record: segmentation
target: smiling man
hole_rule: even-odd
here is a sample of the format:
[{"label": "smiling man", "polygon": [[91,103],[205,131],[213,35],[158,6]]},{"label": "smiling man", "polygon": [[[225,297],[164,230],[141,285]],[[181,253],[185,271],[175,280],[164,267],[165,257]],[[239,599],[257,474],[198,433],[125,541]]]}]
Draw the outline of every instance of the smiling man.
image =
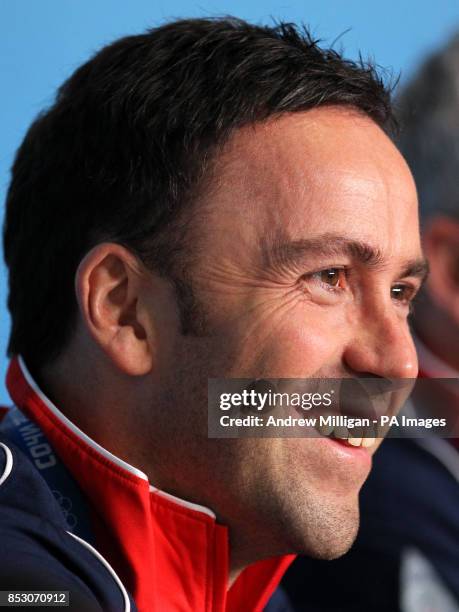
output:
[{"label": "smiling man", "polygon": [[347,378],[411,378],[417,375],[417,359],[407,323],[409,307],[426,271],[419,240],[416,192],[409,170],[387,134],[392,124],[389,94],[373,70],[344,60],[291,26],[257,27],[235,19],[178,21],[105,47],[62,86],[54,105],[33,123],[18,153],[9,190],[4,234],[12,326],[8,386],[16,407],[4,417],[0,477],[0,548],[10,561],[2,571],[2,588],[10,588],[18,575],[35,589],[41,581],[85,599],[94,609],[185,610],[259,610],[265,604],[295,552],[330,560],[351,547],[358,527],[358,492],[369,472],[376,443],[366,448],[330,438],[217,440],[207,438],[207,382],[210,377]]}]

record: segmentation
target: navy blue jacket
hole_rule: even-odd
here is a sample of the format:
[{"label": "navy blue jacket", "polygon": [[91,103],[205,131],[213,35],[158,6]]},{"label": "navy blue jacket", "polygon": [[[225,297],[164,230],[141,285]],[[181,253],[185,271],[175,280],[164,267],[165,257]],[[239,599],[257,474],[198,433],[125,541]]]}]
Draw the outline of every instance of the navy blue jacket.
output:
[{"label": "navy blue jacket", "polygon": [[[7,438],[0,434],[0,590],[40,590],[69,591],[70,606],[62,609],[83,612],[121,612],[128,610],[134,612],[138,609],[111,567],[87,542],[69,533],[63,513],[50,488],[28,457]],[[41,610],[49,608],[36,607]]]}]

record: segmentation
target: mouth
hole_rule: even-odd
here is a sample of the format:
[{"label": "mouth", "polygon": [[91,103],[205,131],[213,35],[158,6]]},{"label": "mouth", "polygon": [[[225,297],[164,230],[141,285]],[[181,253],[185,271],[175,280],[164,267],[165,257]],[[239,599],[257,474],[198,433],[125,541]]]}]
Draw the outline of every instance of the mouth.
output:
[{"label": "mouth", "polygon": [[[328,478],[332,478],[334,482],[333,488],[342,491],[343,495],[352,495],[356,493],[367,478],[371,469],[373,454],[377,447],[379,440],[372,441],[372,445],[363,446],[361,442],[358,446],[350,443],[349,438],[337,437],[333,433],[329,436],[322,436],[315,438],[318,447],[322,449],[322,461],[327,470]],[[366,438],[366,444],[369,444],[370,440]]]},{"label": "mouth", "polygon": [[332,425],[322,425],[316,427],[316,431],[326,438],[330,440],[355,449],[360,448],[371,450],[376,444],[380,436],[377,435],[376,428],[372,427],[356,428],[349,429],[348,427],[341,425]]},{"label": "mouth", "polygon": [[353,487],[348,482],[355,484],[357,482],[361,485],[366,479],[371,469],[373,454],[377,446],[376,441],[372,442],[372,446],[354,445],[349,442],[349,438],[322,437],[321,441],[324,449],[328,448],[329,457],[334,457],[334,469],[337,473],[341,473],[341,477],[349,484],[349,490],[353,490]]}]

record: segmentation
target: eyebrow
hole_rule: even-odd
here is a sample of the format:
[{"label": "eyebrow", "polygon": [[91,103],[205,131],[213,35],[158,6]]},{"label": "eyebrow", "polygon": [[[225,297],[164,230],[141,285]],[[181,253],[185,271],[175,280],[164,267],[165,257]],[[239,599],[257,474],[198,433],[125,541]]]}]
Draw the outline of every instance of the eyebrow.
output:
[{"label": "eyebrow", "polygon": [[[320,256],[324,257],[346,255],[369,268],[377,269],[387,266],[387,259],[380,250],[364,242],[354,240],[335,234],[326,233],[312,238],[289,241],[283,239],[279,236],[270,239],[265,236],[261,242],[263,265],[266,269],[296,266],[307,263],[312,256]],[[421,257],[407,260],[400,265],[399,277],[411,276],[420,279],[423,283],[429,274],[429,266],[426,258]]]}]

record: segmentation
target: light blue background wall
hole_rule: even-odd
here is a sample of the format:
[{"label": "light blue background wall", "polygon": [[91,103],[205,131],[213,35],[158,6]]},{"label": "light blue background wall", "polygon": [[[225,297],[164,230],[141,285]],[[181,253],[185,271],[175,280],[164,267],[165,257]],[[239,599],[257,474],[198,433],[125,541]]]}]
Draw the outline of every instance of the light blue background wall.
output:
[{"label": "light blue background wall", "polygon": [[[316,35],[329,43],[345,31],[338,44],[343,45],[349,57],[356,57],[359,50],[366,56],[371,56],[381,65],[402,74],[402,83],[413,71],[423,55],[438,46],[459,27],[459,0],[391,0],[385,2],[374,0],[235,0],[231,2],[164,0],[1,0],[0,5],[0,167],[0,198],[2,209],[13,155],[27,127],[37,112],[51,101],[56,88],[80,63],[101,46],[119,36],[138,32],[174,17],[233,15],[259,22],[270,22],[271,17],[308,24]],[[5,357],[9,320],[6,308],[6,276],[3,264],[0,270],[0,403],[8,400],[3,384],[7,362]]]}]

